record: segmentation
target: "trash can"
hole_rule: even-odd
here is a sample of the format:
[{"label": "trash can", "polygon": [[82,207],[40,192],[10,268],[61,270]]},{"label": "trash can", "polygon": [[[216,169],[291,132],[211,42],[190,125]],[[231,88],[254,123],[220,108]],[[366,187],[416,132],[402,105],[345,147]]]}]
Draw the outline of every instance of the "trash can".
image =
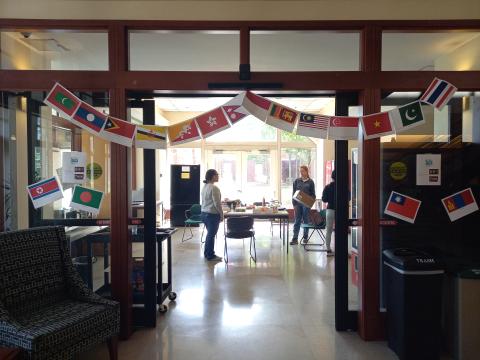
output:
[{"label": "trash can", "polygon": [[387,324],[387,331],[388,345],[398,356],[402,360],[435,360],[440,358],[441,338],[442,285],[444,272],[443,267],[437,259],[420,250],[400,248],[383,251],[383,258],[384,280],[386,294]]},{"label": "trash can", "polygon": [[90,268],[91,264],[89,262],[88,256],[80,256],[72,258],[72,262],[75,268],[87,286],[91,285],[90,284],[89,280]]},{"label": "trash can", "polygon": [[479,329],[480,319],[480,268],[470,269],[472,268],[457,271],[447,276],[447,288],[445,302],[445,341],[448,347],[449,352],[458,360],[470,360],[479,358],[480,350],[480,333]]}]

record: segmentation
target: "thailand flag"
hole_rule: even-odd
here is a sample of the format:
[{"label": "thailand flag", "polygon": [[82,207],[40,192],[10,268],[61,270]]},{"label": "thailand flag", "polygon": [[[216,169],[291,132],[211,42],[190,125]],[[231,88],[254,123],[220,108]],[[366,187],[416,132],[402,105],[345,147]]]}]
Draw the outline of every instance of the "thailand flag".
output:
[{"label": "thailand flag", "polygon": [[442,199],[442,203],[449,217],[452,222],[458,219],[476,211],[479,209],[475,199],[471,190],[471,188],[469,188]]},{"label": "thailand flag", "polygon": [[435,78],[420,99],[421,101],[429,104],[441,111],[457,90],[457,88],[451,84],[444,80],[439,79]]},{"label": "thailand flag", "polygon": [[52,178],[45,179],[31,185],[27,186],[27,190],[32,201],[33,205],[36,209],[55,201],[63,198],[63,193],[60,185],[56,177],[50,177]]},{"label": "thailand flag", "polygon": [[421,204],[421,201],[399,193],[392,191],[386,207],[384,213],[402,220],[406,221],[410,223],[414,223],[419,209]]}]

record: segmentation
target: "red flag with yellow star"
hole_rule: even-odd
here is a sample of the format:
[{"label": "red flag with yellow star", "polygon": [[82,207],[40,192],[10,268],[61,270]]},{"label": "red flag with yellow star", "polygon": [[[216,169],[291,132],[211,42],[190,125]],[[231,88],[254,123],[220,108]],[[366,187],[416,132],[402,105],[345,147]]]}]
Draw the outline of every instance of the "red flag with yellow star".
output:
[{"label": "red flag with yellow star", "polygon": [[394,133],[394,131],[388,112],[383,112],[365,116],[364,115],[361,119],[363,131],[364,131],[365,139],[377,138],[382,136],[389,135]]}]

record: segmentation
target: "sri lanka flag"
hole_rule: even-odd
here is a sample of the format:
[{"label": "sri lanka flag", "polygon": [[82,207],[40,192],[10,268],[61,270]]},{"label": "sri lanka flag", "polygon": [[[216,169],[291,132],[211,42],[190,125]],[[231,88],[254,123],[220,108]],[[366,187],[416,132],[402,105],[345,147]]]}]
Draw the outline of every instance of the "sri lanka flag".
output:
[{"label": "sri lanka flag", "polygon": [[465,216],[478,210],[478,206],[471,190],[471,188],[469,188],[442,199],[442,203],[449,217],[452,222],[460,218]]},{"label": "sri lanka flag", "polygon": [[100,133],[104,127],[108,117],[97,110],[93,107],[86,103],[82,102],[76,111],[72,118],[73,122],[79,126],[91,132],[96,135]]},{"label": "sri lanka flag", "polygon": [[384,213],[386,214],[411,223],[414,223],[419,209],[421,204],[421,201],[405,195],[392,191],[386,207]]},{"label": "sri lanka flag", "polygon": [[34,208],[37,209],[46,205],[50,203],[63,198],[63,193],[60,185],[56,177],[50,177],[52,178],[45,179],[33,184],[27,186],[27,190],[32,201]]},{"label": "sri lanka flag", "polygon": [[277,103],[272,103],[272,104],[269,110],[269,113],[266,119],[266,123],[277,128],[290,132],[292,132],[295,126],[297,118],[299,113],[294,110],[284,106]]},{"label": "sri lanka flag", "polygon": [[429,104],[440,110],[445,106],[457,90],[457,88],[451,84],[444,80],[439,79],[435,78],[420,99],[421,101]]},{"label": "sri lanka flag", "polygon": [[81,102],[75,95],[58,83],[56,83],[47,96],[44,101],[44,103],[54,108],[58,111],[68,116],[69,117],[73,115]]}]

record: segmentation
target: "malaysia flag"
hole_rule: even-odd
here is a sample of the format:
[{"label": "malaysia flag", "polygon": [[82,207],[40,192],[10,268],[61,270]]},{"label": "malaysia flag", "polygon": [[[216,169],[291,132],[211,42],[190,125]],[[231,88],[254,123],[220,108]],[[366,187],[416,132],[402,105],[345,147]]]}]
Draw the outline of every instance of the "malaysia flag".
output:
[{"label": "malaysia flag", "polygon": [[82,102],[74,114],[72,119],[74,123],[83,128],[91,132],[96,135],[103,129],[105,125],[108,117],[97,110],[93,107],[86,103]]},{"label": "malaysia flag", "polygon": [[405,195],[392,191],[386,207],[384,213],[386,214],[411,223],[414,223],[419,209],[421,204],[421,201]]},{"label": "malaysia flag", "polygon": [[359,117],[331,116],[328,131],[328,139],[337,140],[354,140],[358,139],[358,131]]},{"label": "malaysia flag", "polygon": [[296,134],[304,136],[308,136],[318,138],[327,139],[328,126],[330,121],[330,116],[315,114],[301,113],[299,122],[297,128]]},{"label": "malaysia flag", "polygon": [[449,217],[452,222],[458,219],[476,211],[479,209],[475,199],[472,192],[471,188],[469,188],[442,199],[442,203]]},{"label": "malaysia flag", "polygon": [[203,138],[205,138],[225,129],[231,126],[221,108],[220,107],[208,112],[201,115],[196,118],[196,122],[199,129]]},{"label": "malaysia flag", "polygon": [[439,78],[435,78],[420,99],[421,101],[429,104],[440,110],[445,106],[457,90],[457,88],[448,82]]},{"label": "malaysia flag", "polygon": [[34,207],[37,209],[50,203],[63,198],[63,193],[58,179],[55,176],[50,178],[42,180],[36,183],[27,186],[27,190],[32,201]]}]

